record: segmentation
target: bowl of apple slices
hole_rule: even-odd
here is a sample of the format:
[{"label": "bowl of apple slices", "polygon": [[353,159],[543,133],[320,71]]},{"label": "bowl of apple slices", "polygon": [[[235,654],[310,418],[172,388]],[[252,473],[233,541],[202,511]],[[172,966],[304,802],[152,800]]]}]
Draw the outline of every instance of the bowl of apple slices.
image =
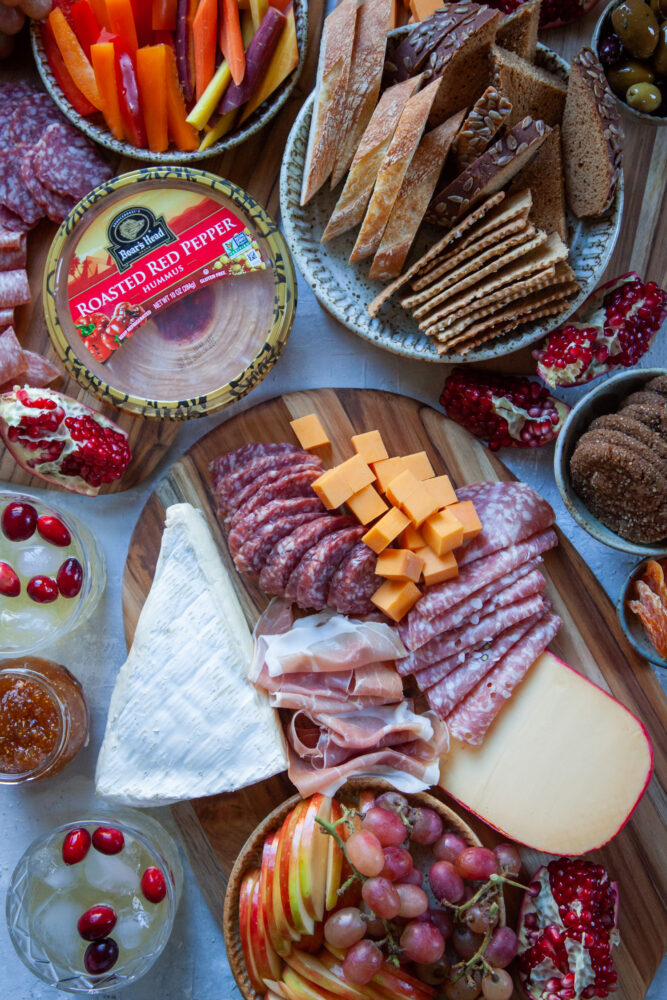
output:
[{"label": "bowl of apple slices", "polygon": [[504,884],[516,884],[522,861],[514,844],[498,844],[493,850],[482,845],[475,833],[455,812],[429,793],[401,794],[382,779],[353,779],[331,798],[318,793],[306,799],[294,796],[271,812],[247,840],[231,872],[224,907],[224,934],[230,965],[245,1000],[329,1000],[332,996],[350,1000],[432,1000],[443,993],[450,1000],[510,1000],[514,986],[506,968],[517,953],[517,935],[505,924]]}]

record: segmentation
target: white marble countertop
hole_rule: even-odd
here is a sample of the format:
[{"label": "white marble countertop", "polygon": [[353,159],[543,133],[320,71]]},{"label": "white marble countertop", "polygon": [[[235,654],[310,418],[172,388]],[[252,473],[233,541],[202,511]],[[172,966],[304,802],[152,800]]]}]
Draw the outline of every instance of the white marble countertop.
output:
[{"label": "white marble countertop", "polygon": [[[50,492],[48,498],[82,519],[103,544],[108,565],[109,585],[95,614],[80,630],[44,651],[44,655],[68,666],[83,683],[91,715],[90,743],[64,772],[45,783],[0,789],[0,895],[3,899],[14,867],[30,841],[62,822],[72,820],[95,805],[93,773],[114,680],[125,655],[121,613],[121,577],[131,531],[154,484],[180,453],[212,427],[245,408],[286,391],[320,387],[370,387],[402,393],[436,406],[446,371],[441,365],[410,361],[382,351],[357,338],[325,314],[301,279],[298,312],[292,336],[278,364],[253,394],[222,416],[187,423],[159,470],[143,484],[127,492],[94,499]],[[172,938],[162,956],[143,980],[114,995],[127,1000],[223,1000],[240,996],[229,970],[223,940],[187,865],[186,884]],[[547,497],[557,512],[558,523],[594,571],[613,601],[635,560],[596,542],[572,521],[558,495],[552,474],[553,446],[530,451],[503,451],[499,456],[519,476]],[[0,1000],[51,1000],[59,994],[33,977],[15,955],[4,920],[0,922]],[[667,367],[667,343],[663,334],[641,365]],[[667,969],[664,964],[648,995],[649,1000],[664,1000],[667,996]],[[168,810],[154,810],[154,814],[173,830]],[[580,392],[571,390],[565,395],[569,402]]]}]

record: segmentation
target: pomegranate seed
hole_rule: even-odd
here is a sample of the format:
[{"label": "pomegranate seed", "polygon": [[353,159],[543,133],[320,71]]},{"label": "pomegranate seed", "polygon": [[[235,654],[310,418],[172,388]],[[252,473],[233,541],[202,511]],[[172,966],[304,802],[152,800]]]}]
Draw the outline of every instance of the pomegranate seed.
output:
[{"label": "pomegranate seed", "polygon": [[122,832],[116,828],[108,827],[98,827],[94,832],[92,836],[92,843],[94,848],[101,853],[107,855],[114,855],[119,853],[123,850],[124,844],[124,836]]},{"label": "pomegranate seed", "polygon": [[56,581],[50,577],[43,575],[36,575],[28,582],[26,590],[29,597],[37,603],[44,604],[51,603],[58,598],[58,587]]},{"label": "pomegranate seed", "polygon": [[44,540],[58,547],[65,547],[70,545],[71,541],[71,535],[65,524],[57,517],[50,515],[41,515],[37,521],[37,531]]},{"label": "pomegranate seed", "polygon": [[113,929],[117,921],[116,913],[111,907],[103,904],[99,904],[90,908],[79,918],[77,926],[80,936],[86,941],[97,941],[108,936]]},{"label": "pomegranate seed", "polygon": [[76,864],[84,860],[90,848],[91,842],[91,837],[88,831],[84,828],[79,828],[69,832],[63,841],[62,852],[63,861],[69,865]]},{"label": "pomegranate seed", "polygon": [[79,561],[75,558],[71,557],[64,561],[58,571],[56,579],[58,589],[61,595],[66,598],[74,598],[79,594],[82,586],[83,578],[83,570]]},{"label": "pomegranate seed", "polygon": [[87,972],[92,975],[99,975],[109,971],[115,964],[118,958],[119,951],[117,943],[111,938],[106,938],[90,944],[85,951],[84,960],[84,965]]},{"label": "pomegranate seed", "polygon": [[5,508],[2,515],[1,524],[4,535],[11,541],[17,542],[27,540],[33,535],[37,522],[37,511],[31,504],[20,502],[11,502]]},{"label": "pomegranate seed", "polygon": [[8,597],[15,597],[20,594],[21,588],[19,577],[11,566],[5,562],[0,562],[0,595]]},{"label": "pomegranate seed", "polygon": [[156,867],[149,867],[143,874],[141,880],[141,889],[146,899],[150,902],[156,904],[160,902],[164,899],[167,890],[166,881],[162,872]]}]

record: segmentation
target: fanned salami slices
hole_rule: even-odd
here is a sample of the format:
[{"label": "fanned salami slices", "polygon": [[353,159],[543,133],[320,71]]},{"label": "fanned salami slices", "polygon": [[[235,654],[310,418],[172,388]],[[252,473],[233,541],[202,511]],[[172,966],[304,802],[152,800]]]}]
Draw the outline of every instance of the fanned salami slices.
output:
[{"label": "fanned salami slices", "polygon": [[33,144],[39,141],[46,128],[57,122],[65,123],[65,120],[48,94],[41,92],[34,92],[17,101],[11,114],[7,131],[10,143],[15,144],[29,143]]},{"label": "fanned salami slices", "polygon": [[321,460],[305,451],[294,451],[265,456],[253,460],[234,472],[220,478],[216,486],[216,493],[219,503],[220,509],[227,509],[232,506],[236,507],[240,505],[232,503],[237,497],[242,504],[241,493],[253,483],[257,485],[264,482],[263,477],[267,474],[299,464],[307,463],[322,469]]},{"label": "fanned salami slices", "polygon": [[36,149],[31,146],[25,152],[21,161],[21,175],[23,182],[44,215],[52,221],[59,223],[63,221],[77,203],[73,198],[61,195],[44,186],[37,177],[35,170],[35,163]]},{"label": "fanned salami slices", "polygon": [[550,527],[556,521],[553,509],[537,492],[525,483],[517,482],[486,482],[465,486],[456,491],[459,501],[471,500],[474,504],[475,509],[482,523],[482,531],[456,554],[459,567],[480,559],[492,553],[516,544]]},{"label": "fanned salami slices", "polygon": [[30,301],[30,290],[26,271],[23,269],[15,269],[17,270],[0,271],[0,308],[12,308]]},{"label": "fanned salami slices", "polygon": [[316,509],[265,521],[241,547],[235,557],[235,565],[239,571],[254,575],[259,575],[273,547],[283,538],[300,526],[321,516],[321,512]]},{"label": "fanned salami slices", "polygon": [[34,164],[37,177],[42,184],[58,194],[72,198],[77,202],[98,185],[111,178],[113,171],[91,143],[80,133],[65,123],[55,122],[45,130],[36,146]]},{"label": "fanned salami slices", "polygon": [[21,145],[0,151],[0,202],[12,213],[20,218],[23,224],[24,230],[33,228],[44,215],[41,208],[23,182],[21,171],[21,162],[28,147]]},{"label": "fanned salami slices", "polygon": [[210,467],[213,488],[216,494],[223,478],[233,473],[247,465],[252,461],[266,456],[277,455],[287,452],[295,452],[299,450],[294,444],[283,442],[252,442],[222,455],[211,462]]},{"label": "fanned salami slices", "polygon": [[[0,240],[0,270],[6,270],[23,269],[26,265],[26,238],[25,234],[17,234],[18,238],[18,245],[15,247],[3,247],[1,237]],[[0,316],[0,322],[4,317]]]},{"label": "fanned salami slices", "polygon": [[300,527],[278,543],[272,550],[259,578],[260,586],[267,594],[284,595],[286,585],[291,574],[307,551],[322,538],[342,528],[349,527],[355,523],[352,518],[344,516],[334,517],[326,514]]},{"label": "fanned salami slices", "polygon": [[25,234],[28,228],[20,217],[6,207],[0,199],[0,245],[3,249],[7,249],[11,248],[15,249],[19,247],[21,239]]},{"label": "fanned salami slices", "polygon": [[240,520],[257,509],[275,499],[285,499],[291,497],[312,495],[311,486],[320,473],[311,465],[299,465],[284,473],[274,481],[253,491],[253,495],[232,515],[230,522],[232,528],[236,527]]},{"label": "fanned salami slices", "polygon": [[314,493],[311,497],[307,496],[273,500],[245,516],[238,519],[236,525],[230,532],[228,538],[228,545],[231,553],[234,558],[245,543],[268,521],[274,521],[287,516],[309,513],[314,513],[320,516],[326,514],[326,510]]},{"label": "fanned salami slices", "polygon": [[[303,457],[299,452],[291,462],[285,462],[281,467],[260,472],[257,477],[239,490],[228,499],[227,517],[233,519],[237,512],[251,511],[258,506],[255,498],[270,496],[264,491],[281,484],[287,485],[294,482],[300,482],[299,478],[302,473],[312,473],[312,481],[322,473],[322,463],[315,457],[307,455]],[[278,490],[277,496],[281,496],[282,491]]]},{"label": "fanned salami slices", "polygon": [[313,608],[319,610],[325,607],[330,583],[337,567],[364,533],[364,529],[360,524],[340,531],[325,539],[308,552],[297,568],[294,589],[296,600],[300,607],[309,609]]},{"label": "fanned salami slices", "polygon": [[358,542],[337,568],[331,581],[327,598],[328,605],[341,614],[353,616],[360,616],[372,613],[376,610],[370,599],[383,582],[375,573],[377,555],[363,542]]}]

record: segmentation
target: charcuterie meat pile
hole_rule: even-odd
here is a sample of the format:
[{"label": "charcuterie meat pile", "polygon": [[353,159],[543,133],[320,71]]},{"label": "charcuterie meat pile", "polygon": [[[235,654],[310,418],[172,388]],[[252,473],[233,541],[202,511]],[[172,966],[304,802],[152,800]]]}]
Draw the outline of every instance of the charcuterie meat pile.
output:
[{"label": "charcuterie meat pile", "polygon": [[12,326],[8,326],[0,331],[0,393],[9,391],[17,383],[37,388],[41,388],[51,385],[62,373],[50,362],[36,353],[22,348]]},{"label": "charcuterie meat pile", "polygon": [[312,484],[323,472],[320,458],[287,443],[254,443],[225,454],[211,463],[212,483],[220,514],[226,521],[229,548],[238,571],[257,579],[264,593],[289,598],[303,608],[320,610],[328,606],[340,614],[364,615],[377,611],[369,599],[382,582],[375,574],[376,555],[360,540],[365,531],[355,518],[326,510],[312,489]]},{"label": "charcuterie meat pile", "polygon": [[472,500],[483,524],[483,531],[460,551],[458,577],[428,589],[398,628],[410,654],[396,664],[403,675],[413,674],[432,709],[447,722],[451,735],[472,745],[481,743],[495,716],[537,657],[545,650],[561,623],[543,594],[547,583],[538,569],[541,554],[557,544],[553,512],[548,503],[526,484],[501,482],[475,484],[457,490],[459,500]]}]

